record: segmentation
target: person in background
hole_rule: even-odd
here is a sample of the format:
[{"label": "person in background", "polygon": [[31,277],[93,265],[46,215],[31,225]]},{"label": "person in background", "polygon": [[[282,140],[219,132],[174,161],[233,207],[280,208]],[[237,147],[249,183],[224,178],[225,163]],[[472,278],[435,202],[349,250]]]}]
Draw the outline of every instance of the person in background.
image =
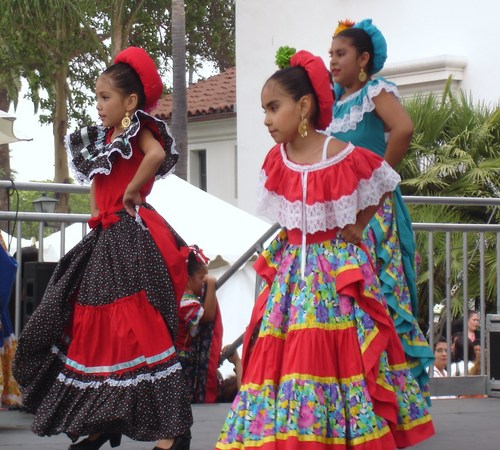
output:
[{"label": "person in background", "polygon": [[479,326],[479,316],[478,312],[473,310],[469,310],[468,312],[467,331],[467,335],[470,341],[474,343],[474,342],[479,341],[480,337]]},{"label": "person in background", "polygon": [[448,376],[446,369],[447,365],[448,345],[446,340],[444,337],[440,337],[434,345],[434,352],[435,358],[433,366],[433,376],[439,378]]},{"label": "person in background", "polygon": [[86,127],[69,135],[66,142],[70,163],[79,182],[90,181],[91,232],[62,258],[55,269],[41,302],[22,332],[14,362],[14,374],[22,389],[24,407],[34,415],[33,431],[41,436],[65,433],[74,441],[83,435],[87,437],[70,446],[69,450],[96,450],[108,442],[113,447],[120,445],[122,434],[139,441],[156,441],[155,449],[186,450],[190,447],[192,416],[188,390],[174,345],[178,322],[177,309],[187,282],[185,242],[145,200],[156,180],[172,172],[178,158],[171,133],[166,124],[145,112],[152,110],[162,94],[162,82],[153,60],[142,48],[130,47],[118,53],[112,64],[96,80],[97,111],[102,125]]},{"label": "person in background", "polygon": [[[447,340],[441,336],[434,344],[434,352],[435,358],[433,366],[433,378],[444,378],[448,377],[447,370],[447,363],[448,347]],[[449,399],[456,398],[456,396],[450,395],[446,395],[444,396],[432,396],[431,399]]]},{"label": "person in background", "polygon": [[188,278],[188,283],[181,300],[179,311],[179,327],[175,345],[190,392],[191,403],[213,403],[217,401],[219,385],[217,371],[222,344],[223,329],[221,316],[216,294],[216,278],[208,274],[208,259],[197,246],[190,246],[187,266]]},{"label": "person in background", "polygon": [[473,343],[474,351],[474,361],[475,363],[480,360],[481,356],[481,345],[479,340],[475,340]]},{"label": "person in background", "polygon": [[[383,448],[388,450],[415,444],[434,434],[432,421],[418,384],[408,368],[402,346],[388,312],[372,262],[360,242],[352,243],[343,235],[353,227],[363,229],[386,195],[396,187],[400,178],[387,162],[372,152],[340,141],[317,131],[326,129],[331,120],[333,101],[328,70],[321,59],[305,51],[282,47],[277,56],[278,65],[282,67],[265,82],[261,94],[265,125],[276,143],[264,160],[258,184],[258,212],[284,227],[254,263],[254,267],[265,284],[256,302],[254,324],[260,323],[252,351],[244,350],[242,383],[216,444],[216,449],[330,449]],[[250,326],[246,332],[253,334],[256,327]]]},{"label": "person in background", "polygon": [[[369,18],[356,23],[347,21],[340,22],[334,33],[329,52],[331,72],[334,84],[335,102],[333,108],[333,118],[325,133],[339,139],[367,149],[384,158],[389,165],[396,169],[408,150],[413,131],[413,123],[401,103],[396,85],[380,77],[373,76],[384,67],[387,56],[387,44],[383,35]],[[343,235],[350,242],[361,240],[369,251],[376,268],[388,306],[413,374],[417,379],[424,395],[429,397],[427,368],[433,363],[433,353],[418,324],[418,301],[416,285],[416,250],[411,220],[398,186],[385,200],[364,230],[357,228]]]},{"label": "person in background", "polygon": [[11,298],[11,292],[15,280],[17,269],[17,263],[15,259],[9,255],[3,238],[0,233],[0,272],[1,276],[0,281],[0,409],[3,407],[19,407],[21,404],[21,394],[17,383],[12,374],[12,364],[17,345],[17,338],[14,332],[11,317],[9,310],[9,302]]},{"label": "person in background", "polygon": [[[462,333],[457,333],[452,337],[451,354],[451,358],[452,362],[450,370],[450,376],[461,376],[468,375],[470,370],[474,365],[473,361],[475,357],[475,353],[473,343]],[[468,353],[467,374],[465,372],[465,353],[464,348],[467,344]]]},{"label": "person in background", "polygon": [[232,403],[241,386],[242,370],[242,363],[237,349],[232,352],[231,354],[227,355],[228,347],[230,346],[225,346],[222,350],[221,355],[227,356],[228,361],[233,364],[234,375],[231,375],[225,378],[219,373],[219,391],[218,402],[225,403]]}]

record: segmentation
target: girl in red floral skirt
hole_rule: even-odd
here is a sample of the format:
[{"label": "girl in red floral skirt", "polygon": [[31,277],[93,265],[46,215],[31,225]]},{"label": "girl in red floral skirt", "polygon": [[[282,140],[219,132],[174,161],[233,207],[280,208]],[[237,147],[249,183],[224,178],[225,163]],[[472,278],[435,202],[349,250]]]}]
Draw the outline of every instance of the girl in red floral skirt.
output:
[{"label": "girl in red floral skirt", "polygon": [[350,243],[343,237],[356,229],[363,229],[386,195],[395,189],[401,178],[382,158],[370,151],[334,139],[320,132],[331,122],[333,102],[329,74],[322,60],[305,51],[289,51],[289,55],[278,55],[277,61],[287,60],[291,66],[277,71],[264,85],[261,96],[265,116],[264,123],[277,144],[269,152],[264,162],[259,182],[259,212],[284,227],[255,263],[256,271],[266,281],[251,318],[259,325],[258,334],[250,352],[248,347],[254,326],[249,326],[244,348],[242,385],[220,434],[216,449],[329,450],[333,449],[386,450],[412,445],[434,434],[432,421],[420,389],[405,360],[405,355],[388,311],[372,261],[360,243]]}]

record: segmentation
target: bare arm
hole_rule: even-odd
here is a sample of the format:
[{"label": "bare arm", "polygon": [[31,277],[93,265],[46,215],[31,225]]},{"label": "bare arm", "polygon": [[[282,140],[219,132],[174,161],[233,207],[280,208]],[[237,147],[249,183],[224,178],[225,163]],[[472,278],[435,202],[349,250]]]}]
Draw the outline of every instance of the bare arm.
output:
[{"label": "bare arm", "polygon": [[135,175],[127,187],[123,196],[123,203],[126,210],[131,216],[135,217],[135,205],[142,205],[142,199],[140,194],[140,190],[156,173],[165,158],[165,153],[160,143],[154,137],[150,130],[145,129],[140,132],[138,139],[139,146],[144,153],[144,157]]},{"label": "bare arm", "polygon": [[212,322],[215,318],[217,306],[216,287],[216,278],[207,274],[204,278],[204,282],[206,283],[206,288],[205,299],[203,305],[204,313],[200,320],[200,323]]},{"label": "bare arm", "polygon": [[395,169],[403,159],[408,150],[409,145],[412,138],[414,128],[411,119],[405,109],[394,95],[383,90],[380,94],[373,98],[376,113],[384,123],[385,131],[391,132],[390,133],[385,154],[385,160]]},{"label": "bare arm", "polygon": [[241,386],[242,372],[242,365],[240,357],[237,348],[233,353],[233,354],[228,357],[228,359],[234,366],[234,371],[236,375],[238,390]]},{"label": "bare arm", "polygon": [[391,193],[386,193],[381,199],[378,205],[370,206],[361,211],[358,212],[355,224],[349,224],[344,227],[341,232],[342,238],[347,242],[352,243],[358,245],[361,241],[363,232],[366,227],[374,215],[382,204],[384,203],[385,199]]},{"label": "bare arm", "polygon": [[96,217],[99,215],[99,211],[96,204],[94,183],[92,182],[91,181],[90,192],[90,209],[91,215],[92,217]]}]

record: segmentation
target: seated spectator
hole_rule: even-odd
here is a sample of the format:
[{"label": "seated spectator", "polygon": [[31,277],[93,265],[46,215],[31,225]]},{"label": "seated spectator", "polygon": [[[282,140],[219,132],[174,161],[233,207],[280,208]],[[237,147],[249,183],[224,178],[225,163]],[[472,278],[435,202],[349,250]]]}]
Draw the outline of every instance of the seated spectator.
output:
[{"label": "seated spectator", "polygon": [[472,343],[469,339],[465,337],[463,333],[458,333],[453,336],[452,341],[452,349],[451,347],[452,354],[451,361],[452,359],[451,370],[450,376],[462,376],[466,375],[465,372],[464,349],[464,345],[468,345],[467,375],[474,364],[472,361],[475,357],[474,347]]},{"label": "seated spectator", "polygon": [[475,340],[473,343],[475,355],[474,359],[474,363],[480,361],[481,355],[481,345],[479,340]]},{"label": "seated spectator", "polygon": [[[434,344],[434,351],[435,359],[433,367],[433,378],[444,378],[448,376],[446,368],[447,366],[447,362],[448,346],[447,341],[444,337],[440,337]],[[431,399],[449,399],[456,398],[456,396],[431,396]]]},{"label": "seated spectator", "polygon": [[448,375],[446,369],[447,365],[448,344],[444,337],[440,337],[434,344],[434,350],[435,360],[433,366],[433,377],[447,377]]}]

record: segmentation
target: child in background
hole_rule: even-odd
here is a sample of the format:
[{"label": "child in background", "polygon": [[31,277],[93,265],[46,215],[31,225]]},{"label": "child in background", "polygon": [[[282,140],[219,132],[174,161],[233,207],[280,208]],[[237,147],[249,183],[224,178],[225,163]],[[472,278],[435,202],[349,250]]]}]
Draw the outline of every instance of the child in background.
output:
[{"label": "child in background", "polygon": [[337,140],[317,131],[326,129],[331,120],[333,102],[329,74],[322,60],[305,51],[286,49],[278,54],[277,62],[291,65],[279,70],[265,82],[261,95],[265,124],[276,143],[265,158],[259,182],[259,211],[273,221],[279,221],[283,229],[256,261],[255,268],[266,283],[256,305],[257,310],[264,304],[259,332],[252,350],[243,366],[242,384],[222,429],[216,448],[224,450],[250,448],[274,449],[391,449],[412,445],[432,435],[433,425],[421,392],[405,361],[404,355],[369,256],[361,247],[346,241],[343,234],[347,227],[364,227],[386,195],[396,187],[400,179],[396,172],[380,157],[369,151]]},{"label": "child in background", "polygon": [[[330,50],[330,69],[334,80],[335,102],[333,109],[333,119],[326,132],[338,139],[366,148],[382,157],[395,169],[407,152],[412,137],[413,129],[412,121],[399,100],[399,93],[395,84],[380,77],[372,77],[383,68],[387,55],[387,44],[383,35],[369,18],[356,23],[348,21],[340,22],[334,33]],[[382,289],[413,374],[417,379],[425,398],[429,397],[427,368],[433,363],[433,353],[417,323],[418,301],[416,285],[416,250],[411,220],[398,185],[385,200],[365,229],[353,228],[343,235],[348,242],[358,243],[361,238],[375,265]]]},{"label": "child in background", "polygon": [[144,112],[153,109],[162,92],[162,83],[153,61],[142,48],[130,47],[117,54],[113,64],[100,75],[96,82],[97,109],[103,125],[86,127],[67,136],[67,148],[77,181],[91,181],[91,232],[61,259],[47,287],[44,297],[22,333],[14,362],[15,376],[22,389],[24,406],[34,414],[33,432],[41,436],[65,433],[74,441],[81,436],[89,436],[70,446],[69,450],[97,450],[108,441],[113,448],[120,444],[122,434],[139,441],[157,441],[155,449],[189,450],[192,418],[187,387],[174,346],[177,323],[177,307],[187,282],[186,253],[180,250],[185,244],[154,209],[145,202],[155,180],[172,172],[178,156],[167,124]]},{"label": "child in background", "polygon": [[191,395],[191,403],[213,403],[217,401],[219,384],[217,374],[217,370],[221,351],[223,330],[221,316],[216,295],[216,278],[208,274],[208,259],[198,247],[191,245],[187,263],[188,284],[181,300],[179,312],[179,327],[175,345]]}]

